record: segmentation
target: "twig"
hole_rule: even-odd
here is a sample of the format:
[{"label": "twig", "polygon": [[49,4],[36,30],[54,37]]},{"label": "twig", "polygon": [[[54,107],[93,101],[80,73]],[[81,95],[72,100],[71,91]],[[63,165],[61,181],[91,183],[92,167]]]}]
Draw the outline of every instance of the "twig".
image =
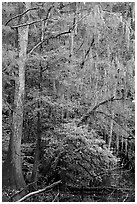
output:
[{"label": "twig", "polygon": [[59,191],[55,197],[52,202],[54,202],[59,195],[60,194]]},{"label": "twig", "polygon": [[127,194],[123,201],[124,202],[127,200],[128,196],[128,194]]},{"label": "twig", "polygon": [[15,202],[21,202],[32,196],[39,194],[45,191],[50,189],[51,188],[52,188],[57,185],[61,183],[61,180],[58,181],[52,184],[51,185],[44,188],[30,193],[25,196],[19,200]]},{"label": "twig", "polygon": [[6,22],[5,26],[7,26],[8,23],[14,19],[20,17],[26,13],[31,10],[35,10],[40,8],[37,7],[32,8],[28,9],[22,13],[11,18]]},{"label": "twig", "polygon": [[[111,190],[113,191],[109,194],[108,198],[110,198],[113,194],[115,191],[116,190]],[[107,200],[108,200],[108,199],[107,198]]]}]

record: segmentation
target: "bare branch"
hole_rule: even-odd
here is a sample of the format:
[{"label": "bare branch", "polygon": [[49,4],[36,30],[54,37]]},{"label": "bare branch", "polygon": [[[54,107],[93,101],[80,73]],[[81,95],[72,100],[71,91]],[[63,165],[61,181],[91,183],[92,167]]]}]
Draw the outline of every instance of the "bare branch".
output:
[{"label": "bare branch", "polygon": [[85,54],[83,62],[81,64],[81,68],[83,68],[85,61],[90,51],[92,46],[93,46],[94,42],[94,35],[91,43],[88,49]]},{"label": "bare branch", "polygon": [[129,194],[127,194],[123,201],[124,202],[126,202],[127,198],[128,200]]},{"label": "bare branch", "polygon": [[56,202],[55,201],[59,195],[60,194],[59,191],[55,197],[52,202]]},{"label": "bare branch", "polygon": [[62,35],[68,34],[71,33],[70,29],[67,31],[62,32],[64,33],[60,33],[54,36],[51,36],[47,38],[42,41],[41,41],[34,46],[29,52],[28,55],[29,55],[39,46],[46,41],[52,39],[60,37]]},{"label": "bare branch", "polygon": [[95,106],[93,107],[95,108],[90,109],[80,120],[80,122],[76,125],[79,126],[83,124],[84,121],[85,123],[87,119],[92,115],[94,115],[95,110],[100,106],[105,104],[111,101],[112,103],[112,101],[123,100],[123,98],[114,98],[114,96],[110,98],[99,103]]},{"label": "bare branch", "polygon": [[52,6],[48,9],[47,13],[46,18],[38,20],[28,23],[18,25],[12,26],[11,27],[12,29],[17,28],[24,27],[25,26],[32,25],[36,23],[43,22],[41,21],[46,21],[48,19],[49,15],[49,14],[51,10],[54,6]]},{"label": "bare branch", "polygon": [[81,164],[78,162],[76,163],[83,168],[91,177],[91,178],[95,176],[91,174],[86,168],[87,167],[85,167]]},{"label": "bare branch", "polygon": [[32,8],[28,9],[22,13],[11,18],[6,22],[5,26],[7,26],[8,23],[14,19],[22,16],[31,10],[35,10],[40,8],[37,7]]},{"label": "bare branch", "polygon": [[29,23],[21,24],[13,26],[11,26],[12,29],[17,28],[23,27],[26,26],[33,25],[33,24],[41,22],[47,20],[47,18],[45,18],[43,19],[34,21]]},{"label": "bare branch", "polygon": [[44,188],[30,193],[25,196],[16,202],[21,202],[32,196],[39,194],[45,191],[50,189],[51,188],[52,188],[57,185],[61,183],[61,180],[58,181],[52,184],[51,185]]},{"label": "bare branch", "polygon": [[[123,126],[118,123],[117,122],[113,117],[112,119],[112,116],[106,114],[106,113],[99,111],[95,111],[99,106],[104,105],[104,104],[109,102],[112,101],[110,102],[121,100],[123,100],[123,98],[117,98],[111,97],[111,98],[101,102],[94,107],[93,109],[88,111],[87,114],[82,117],[80,121],[77,125],[78,127],[83,124],[83,123],[87,121],[87,120],[92,114],[94,117],[94,113],[98,113],[103,114],[108,117],[110,118],[117,124],[125,131],[128,133],[129,136],[132,136],[131,140],[132,139],[134,139],[134,135],[130,132],[129,131],[127,132],[127,131]],[[129,139],[131,138],[124,137],[125,139]],[[128,100],[130,99],[126,99],[124,100]]]},{"label": "bare branch", "polygon": [[80,46],[77,50],[76,52],[78,52],[84,43],[84,39]]},{"label": "bare branch", "polygon": [[[105,113],[101,111],[96,111],[96,113],[104,114],[105,116],[110,118],[118,125],[129,135],[131,136],[132,134],[132,139],[135,139],[133,134],[130,132],[129,132],[121,125],[110,115],[108,115]],[[128,137],[124,137],[122,138],[129,139]]]},{"label": "bare branch", "polygon": [[[40,20],[37,20],[26,24],[20,24],[20,25],[11,26],[12,29],[14,29],[14,28],[19,28],[19,27],[27,26],[30,25],[37,23],[47,20],[49,13],[52,8],[55,7],[53,6],[49,8],[46,18]],[[86,15],[79,20],[76,24],[73,25],[73,27],[70,29],[72,31],[75,27],[77,23],[80,22],[83,19],[88,15]],[[89,14],[88,14],[89,15]]]},{"label": "bare branch", "polygon": [[93,111],[95,111],[100,105],[104,105],[104,104],[109,102],[112,101],[110,102],[121,100],[123,100],[123,98],[114,98],[114,96],[112,97],[111,98],[101,102],[95,106],[92,110]]},{"label": "bare branch", "polygon": [[19,191],[14,194],[10,197],[9,201],[13,201],[13,198],[19,194],[23,191],[27,189],[28,187],[37,182],[38,181],[35,181],[31,183],[26,186],[24,187],[26,188],[23,188]]},{"label": "bare branch", "polygon": [[[122,11],[118,13],[115,13],[105,9],[103,9],[101,3],[100,4],[101,8],[104,13],[109,13],[109,14],[117,17],[118,19],[119,17],[119,20],[122,24],[127,26],[134,34],[135,32],[130,25],[128,25],[127,21],[123,18],[122,17],[122,13],[125,12],[125,11],[122,12]],[[106,24],[105,22],[105,24],[108,29],[108,26]]]},{"label": "bare branch", "polygon": [[41,41],[34,46],[30,51],[28,54],[29,55],[39,46],[44,42],[44,39],[41,43]]},{"label": "bare branch", "polygon": [[81,17],[78,21],[74,23],[71,29],[70,28],[71,31],[75,29],[76,25],[82,20],[90,14],[86,14],[85,16]]}]

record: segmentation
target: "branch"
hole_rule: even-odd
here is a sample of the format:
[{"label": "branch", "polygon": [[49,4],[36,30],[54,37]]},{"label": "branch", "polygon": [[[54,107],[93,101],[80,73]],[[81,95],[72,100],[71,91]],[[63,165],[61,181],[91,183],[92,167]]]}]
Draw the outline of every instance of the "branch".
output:
[{"label": "branch", "polygon": [[12,29],[17,28],[18,28],[31,25],[37,23],[47,20],[47,18],[45,18],[43,19],[34,21],[29,23],[21,24],[13,26],[11,26]]},{"label": "branch", "polygon": [[[96,111],[96,113],[104,114],[106,116],[110,118],[118,125],[125,131],[126,131],[127,134],[131,136],[132,134],[132,139],[135,139],[133,134],[131,132],[129,133],[123,126],[118,123],[117,122],[112,116],[108,115],[105,113],[101,111]],[[124,137],[122,138],[128,139],[130,138]]]},{"label": "branch", "polygon": [[27,189],[28,187],[37,182],[38,181],[35,181],[29,184],[24,188],[23,188],[19,191],[14,194],[10,197],[9,202],[14,200],[12,199],[23,191]]},{"label": "branch", "polygon": [[46,18],[34,21],[29,23],[21,24],[13,26],[11,26],[12,29],[16,28],[20,28],[21,27],[30,25],[44,21],[46,21],[48,18],[49,14],[51,10],[54,6],[52,6],[48,9],[47,13]]},{"label": "branch", "polygon": [[26,13],[31,10],[35,10],[40,8],[37,7],[32,8],[28,9],[27,10],[20,14],[13,17],[6,22],[5,26],[7,26],[8,23],[14,19],[20,17]]},{"label": "branch", "polygon": [[30,193],[25,196],[19,200],[15,202],[21,202],[32,196],[39,194],[45,191],[50,189],[51,188],[52,188],[57,185],[61,183],[61,180],[58,181],[52,184],[51,185],[44,188]]},{"label": "branch", "polygon": [[84,43],[84,39],[80,46],[77,50],[76,53],[78,52]]},{"label": "branch", "polygon": [[73,24],[72,29],[71,32],[79,22],[83,19],[89,15],[90,14],[86,14],[86,15],[82,17],[74,24]]},{"label": "branch", "polygon": [[128,200],[129,194],[127,194],[123,201],[124,202],[126,202],[127,198]]},{"label": "branch", "polygon": [[29,55],[39,46],[44,42],[44,39],[41,43],[41,41],[32,48],[28,54]]},{"label": "branch", "polygon": [[62,35],[68,34],[71,33],[70,29],[67,31],[62,32],[64,33],[60,33],[55,36],[51,36],[47,38],[42,41],[41,41],[34,46],[29,52],[28,55],[29,55],[39,46],[47,40],[48,40],[60,37]]},{"label": "branch", "polygon": [[60,194],[59,191],[55,197],[52,202],[56,202],[55,201],[59,195]]},{"label": "branch", "polygon": [[42,73],[46,71],[49,67],[47,66],[46,68],[42,70]]},{"label": "branch", "polygon": [[[39,20],[34,21],[29,23],[21,24],[13,26],[11,26],[12,29],[17,28],[18,28],[30,25],[41,22],[47,20],[47,16],[48,16],[47,14],[46,18]],[[77,23],[81,21],[81,20],[87,16],[87,15],[83,17],[75,24],[73,26],[70,30],[72,31],[75,27]],[[47,11],[50,12],[51,8],[54,8],[52,7],[54,6],[50,7],[50,9]]]},{"label": "branch", "polygon": [[95,106],[92,110],[93,111],[95,111],[100,105],[104,105],[104,104],[109,102],[112,101],[110,102],[121,100],[123,100],[123,98],[114,98],[114,96],[112,97],[111,98],[101,102]]},{"label": "branch", "polygon": [[5,103],[4,106],[5,104],[11,113],[13,110],[12,105],[9,104],[3,96],[3,102]]},{"label": "branch", "polygon": [[115,186],[109,186],[111,187],[107,186],[103,186],[91,187],[86,187],[86,188],[79,186],[81,187],[67,186],[67,188],[71,191],[75,190],[76,191],[95,191],[96,189],[97,193],[99,191],[105,190],[109,190],[124,191],[130,191],[133,189],[129,188],[119,188]]},{"label": "branch", "polygon": [[123,98],[114,98],[114,96],[106,100],[101,102],[94,107],[93,109],[88,111],[85,115],[86,116],[84,116],[79,120],[81,121],[77,124],[78,128],[81,124],[82,125],[83,122],[87,122],[85,121],[91,116],[89,115],[94,115],[95,110],[100,106],[105,104],[106,103],[111,102],[109,101],[113,102],[111,101],[123,100]]},{"label": "branch", "polygon": [[[78,22],[79,22],[87,16],[86,14],[85,16],[80,19],[76,24],[74,24],[72,28],[71,28],[67,31],[65,31],[62,33],[57,34],[56,36],[52,36],[48,38],[43,40],[44,41],[41,41],[34,46],[30,51],[28,54],[28,55],[32,53],[35,49],[47,40],[51,39],[52,38],[56,38],[61,36],[62,35],[68,34],[72,32],[72,29],[73,31],[77,23],[78,24]],[[51,6],[53,7],[50,7],[47,13],[47,14],[46,18],[39,20],[31,22],[26,24],[22,24],[14,26],[10,27],[14,29],[15,28],[17,28],[30,25],[44,21],[45,21],[49,18],[48,17],[50,10],[55,6]]]},{"label": "branch", "polygon": [[[123,25],[126,25],[132,32],[135,33],[135,31],[131,27],[130,25],[128,25],[127,21],[124,18],[122,18],[122,13],[126,11],[120,12],[118,14],[102,8],[102,6],[101,3],[100,3],[101,8],[104,13],[109,13],[110,15],[116,16],[117,18],[119,18],[119,20]],[[108,26],[106,25],[106,21],[105,24],[108,29]],[[119,14],[119,15],[118,15]]]},{"label": "branch", "polygon": [[81,64],[81,68],[83,68],[85,61],[90,51],[90,50],[94,43],[94,35],[91,43],[86,53],[85,54],[83,62]]},{"label": "branch", "polygon": [[87,167],[85,167],[81,164],[78,162],[76,163],[80,165],[78,166],[81,166],[91,177],[91,178],[95,176],[91,174],[86,168]]}]

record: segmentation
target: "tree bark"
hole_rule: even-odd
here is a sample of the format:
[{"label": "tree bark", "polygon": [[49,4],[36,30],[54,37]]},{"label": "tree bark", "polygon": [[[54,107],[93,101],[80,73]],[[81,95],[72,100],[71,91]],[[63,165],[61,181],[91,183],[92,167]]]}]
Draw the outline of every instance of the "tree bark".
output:
[{"label": "tree bark", "polygon": [[[116,111],[112,110],[111,115],[112,117],[110,127],[110,134],[108,148],[110,151],[112,140],[113,130],[114,122],[115,112]],[[115,79],[114,89],[113,94],[114,98],[116,98],[117,85],[118,79]],[[117,78],[119,78],[118,74],[117,73]],[[115,65],[112,66],[115,68]]]},{"label": "tree bark", "polygon": [[[37,133],[36,146],[35,153],[34,164],[32,174],[31,181],[36,183],[34,185],[36,189],[37,189],[37,184],[36,180],[37,181],[38,174],[38,170],[39,160],[40,154],[41,138],[41,112],[40,114],[41,102],[39,98],[38,105],[38,110],[39,108],[37,115],[38,120],[37,121]],[[39,93],[41,93],[42,89],[41,85],[42,79],[42,66],[40,61],[40,71],[39,86]]]},{"label": "tree bark", "polygon": [[[35,156],[33,169],[32,173],[32,177],[31,178],[32,182],[36,182],[35,183],[33,187],[35,187],[37,190],[37,184],[36,180],[37,182],[38,172],[38,168],[40,156],[41,139],[41,114],[40,110],[41,106],[41,100],[40,98],[42,90],[42,71],[43,73],[42,63],[40,59],[40,63],[39,78],[39,94],[38,109],[39,109],[37,115],[38,120],[37,121],[37,136],[36,143]],[[45,23],[43,22],[42,21],[41,37],[41,41],[43,41],[44,37],[44,35]],[[40,55],[42,51],[42,45],[41,43],[40,50]],[[47,21],[46,24],[47,26]]]},{"label": "tree bark", "polygon": [[113,121],[115,113],[113,109],[112,112],[111,116],[112,116],[110,127],[110,136],[109,141],[108,148],[110,151],[112,141],[112,137],[113,131],[114,119]]},{"label": "tree bark", "polygon": [[[9,143],[9,147],[6,160],[5,161],[3,165],[3,178],[2,176],[3,182],[3,186],[6,186],[11,187],[15,189],[19,189],[24,188],[25,184],[25,183],[22,172],[21,151],[21,140],[22,136],[23,116],[23,102],[24,98],[25,82],[25,69],[26,55],[28,40],[28,32],[29,26],[24,26],[26,27],[19,28],[18,30],[19,44],[18,42],[19,54],[18,64],[19,68],[19,76],[17,80],[16,79],[15,89],[14,106],[13,110],[12,127],[12,131]],[[25,5],[28,10],[30,6],[30,3],[26,2]],[[25,22],[25,16],[23,16],[21,21]]]},{"label": "tree bark", "polygon": [[76,10],[76,6],[77,6],[75,1],[75,10],[73,22],[73,28],[70,34],[70,51],[69,55],[70,61],[70,63],[72,59],[74,54],[73,50],[74,48],[74,36],[76,32],[77,34],[77,30],[76,26],[77,22],[75,21],[77,21]]},{"label": "tree bark", "polygon": [[70,63],[71,61],[73,56],[73,52],[74,42],[74,30],[72,30],[70,34],[70,55],[69,53]]}]

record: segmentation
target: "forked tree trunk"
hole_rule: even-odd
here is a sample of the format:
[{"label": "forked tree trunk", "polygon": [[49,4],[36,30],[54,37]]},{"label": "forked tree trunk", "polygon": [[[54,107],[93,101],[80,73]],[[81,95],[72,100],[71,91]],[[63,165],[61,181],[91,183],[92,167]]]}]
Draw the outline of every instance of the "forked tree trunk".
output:
[{"label": "forked tree trunk", "polygon": [[[5,161],[3,165],[3,173],[2,177],[3,181],[3,186],[6,186],[11,187],[15,189],[20,189],[24,187],[25,183],[22,172],[21,151],[21,141],[22,135],[23,115],[23,104],[25,85],[25,68],[26,54],[28,39],[28,26],[26,26],[18,28],[19,42],[18,46],[19,48],[19,60],[18,58],[19,75],[18,80],[17,78],[15,88],[14,107],[13,112],[12,127],[12,131],[9,143],[9,147],[6,160]],[[30,9],[30,3],[27,2],[25,3],[26,9]],[[25,23],[25,18],[23,15],[22,19],[22,23]]]}]

